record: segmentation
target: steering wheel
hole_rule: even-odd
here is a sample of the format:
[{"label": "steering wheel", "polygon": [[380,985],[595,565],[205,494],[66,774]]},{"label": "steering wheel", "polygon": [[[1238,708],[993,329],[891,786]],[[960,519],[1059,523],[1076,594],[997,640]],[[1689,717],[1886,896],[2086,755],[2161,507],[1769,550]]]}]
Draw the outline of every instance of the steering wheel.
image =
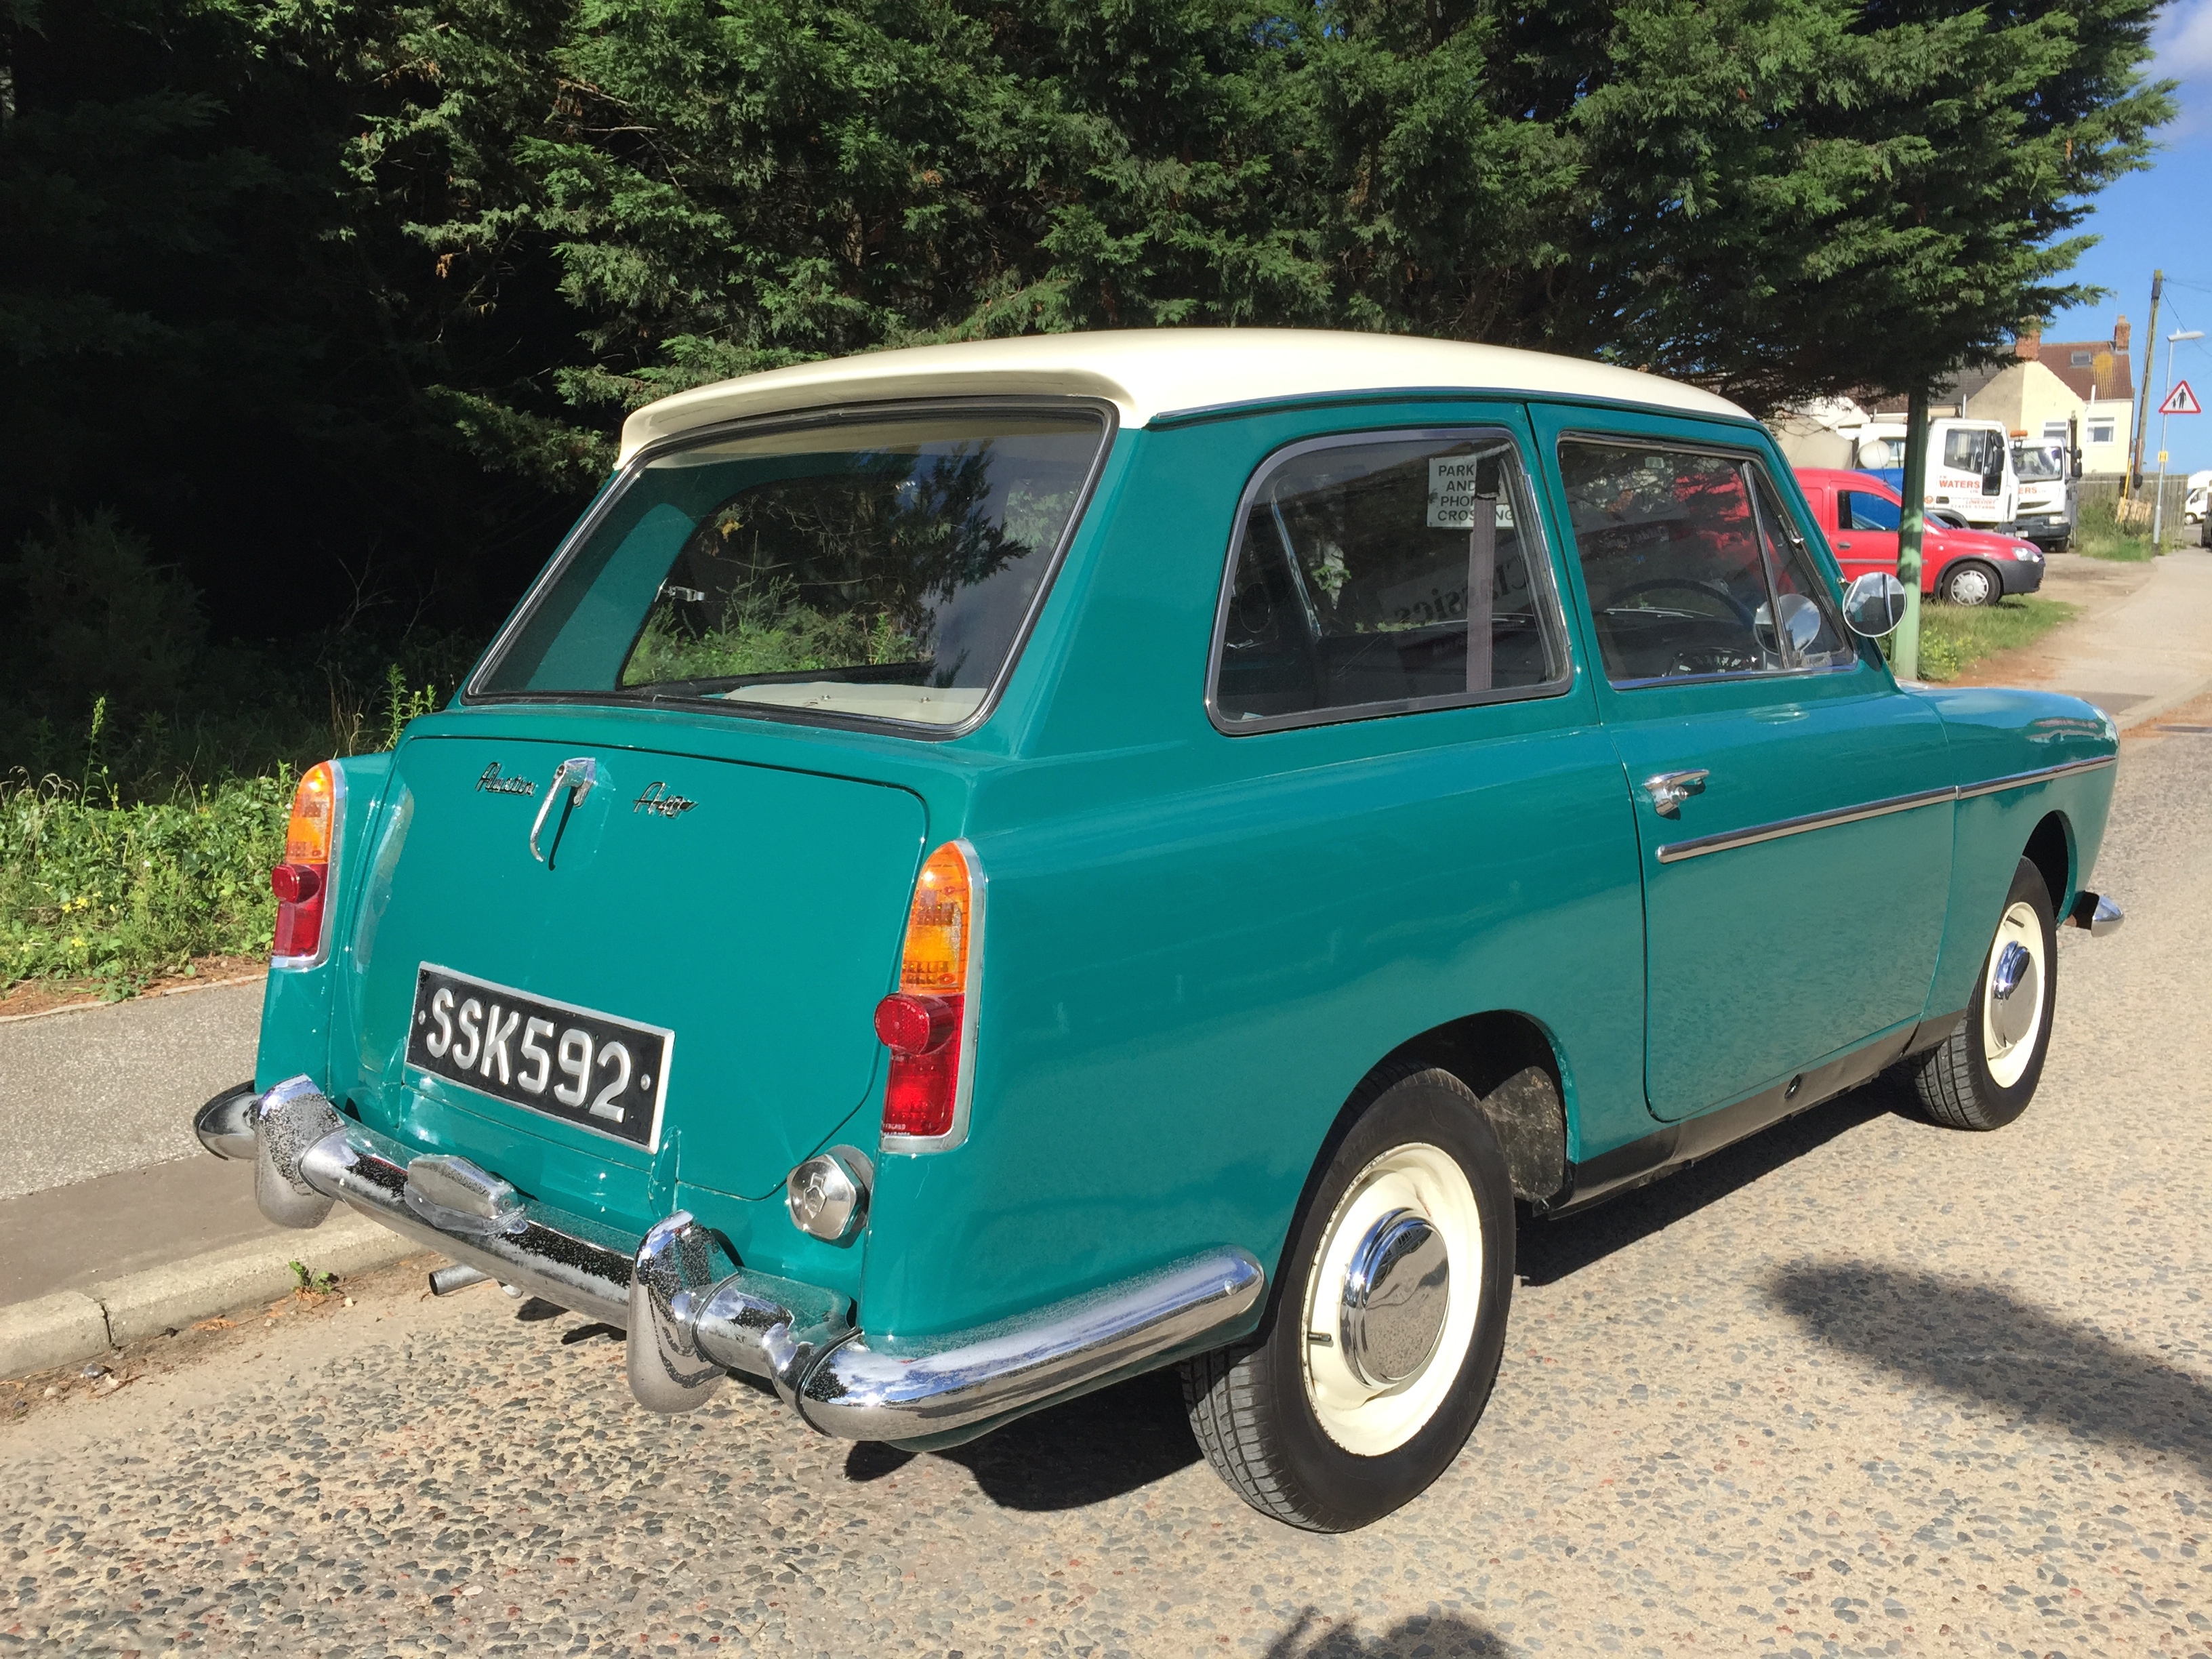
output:
[{"label": "steering wheel", "polygon": [[1722,587],[1686,578],[1657,577],[1636,583],[1607,597],[1607,610],[1614,609],[1630,597],[1655,590],[1671,590],[1692,593],[1707,599],[1717,599],[1729,607],[1747,630],[1756,629],[1755,612]]}]

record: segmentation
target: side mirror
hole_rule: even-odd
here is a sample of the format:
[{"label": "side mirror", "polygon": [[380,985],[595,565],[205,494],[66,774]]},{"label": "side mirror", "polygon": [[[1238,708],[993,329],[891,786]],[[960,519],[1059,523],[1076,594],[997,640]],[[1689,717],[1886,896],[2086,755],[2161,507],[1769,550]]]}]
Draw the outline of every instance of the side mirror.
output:
[{"label": "side mirror", "polygon": [[1854,633],[1869,639],[1885,638],[1900,625],[1907,599],[1905,586],[1896,575],[1883,571],[1858,575],[1849,586],[1844,599],[1845,622]]}]

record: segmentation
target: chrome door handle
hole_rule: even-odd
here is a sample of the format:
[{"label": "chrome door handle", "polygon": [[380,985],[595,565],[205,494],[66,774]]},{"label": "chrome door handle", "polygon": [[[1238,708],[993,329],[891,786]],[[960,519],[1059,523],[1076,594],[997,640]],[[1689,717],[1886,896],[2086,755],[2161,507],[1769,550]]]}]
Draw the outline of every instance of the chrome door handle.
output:
[{"label": "chrome door handle", "polygon": [[1644,780],[1642,786],[1659,816],[1678,817],[1681,802],[1692,796],[1704,793],[1710,769],[1696,769],[1659,774]]},{"label": "chrome door handle", "polygon": [[575,757],[561,762],[554,774],[535,818],[529,837],[529,848],[535,860],[545,863],[547,856],[538,849],[538,838],[547,817],[557,798],[566,787],[571,806],[580,804],[596,781],[596,763],[592,757]]}]

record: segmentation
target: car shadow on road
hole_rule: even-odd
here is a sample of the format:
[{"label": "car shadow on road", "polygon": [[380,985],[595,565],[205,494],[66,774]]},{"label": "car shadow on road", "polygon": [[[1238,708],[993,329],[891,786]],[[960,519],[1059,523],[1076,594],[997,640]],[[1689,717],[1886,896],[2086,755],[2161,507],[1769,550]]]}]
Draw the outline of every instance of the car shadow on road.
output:
[{"label": "car shadow on road", "polygon": [[1266,1659],[1460,1659],[1463,1656],[1503,1655],[1510,1650],[1494,1632],[1455,1616],[1416,1616],[1400,1622],[1376,1638],[1362,1637],[1355,1622],[1324,1626],[1318,1610],[1310,1607],[1266,1650]]},{"label": "car shadow on road", "polygon": [[[1145,1375],[1008,1425],[972,1443],[933,1454],[968,1469],[983,1494],[1002,1508],[1022,1511],[1060,1511],[1122,1497],[1184,1469],[1200,1459],[1185,1415],[1176,1373],[1172,1369]],[[853,1446],[844,1470],[848,1480],[867,1481],[896,1471],[913,1455],[888,1446],[865,1443]]]},{"label": "car shadow on road", "polygon": [[1783,1268],[1770,1284],[1776,1302],[1826,1343],[1884,1366],[1919,1384],[1997,1407],[2021,1422],[2038,1422],[2093,1440],[2120,1440],[2188,1461],[2212,1477],[2212,1385],[2153,1353],[2023,1303],[1999,1285],[1857,1261],[1841,1261]]},{"label": "car shadow on road", "polygon": [[1553,1284],[1666,1228],[1860,1127],[1893,1115],[1918,1115],[1911,1085],[1901,1075],[1887,1074],[1737,1143],[1640,1190],[1626,1194],[1584,1214],[1558,1220],[1524,1218],[1517,1232],[1516,1266],[1523,1282],[1538,1285]]}]

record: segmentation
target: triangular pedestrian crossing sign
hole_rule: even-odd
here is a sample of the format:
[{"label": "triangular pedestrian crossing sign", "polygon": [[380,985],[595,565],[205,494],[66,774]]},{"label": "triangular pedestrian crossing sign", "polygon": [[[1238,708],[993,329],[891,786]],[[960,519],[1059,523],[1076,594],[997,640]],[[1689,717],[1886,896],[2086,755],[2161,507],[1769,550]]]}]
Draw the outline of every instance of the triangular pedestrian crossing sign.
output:
[{"label": "triangular pedestrian crossing sign", "polygon": [[2162,415],[2195,415],[2202,412],[2202,407],[2188,382],[2184,380],[2176,385],[2158,411]]}]

